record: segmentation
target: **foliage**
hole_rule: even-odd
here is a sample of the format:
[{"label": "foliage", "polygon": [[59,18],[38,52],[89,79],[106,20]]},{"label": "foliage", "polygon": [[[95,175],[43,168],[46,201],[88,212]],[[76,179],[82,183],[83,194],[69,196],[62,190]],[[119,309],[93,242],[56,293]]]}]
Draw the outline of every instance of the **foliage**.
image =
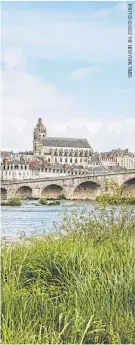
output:
[{"label": "foliage", "polygon": [[39,204],[43,205],[47,205],[47,199],[43,198],[40,198],[39,200]]},{"label": "foliage", "polygon": [[122,191],[122,187],[118,185],[118,184],[115,180],[111,179],[112,180],[107,181],[109,180],[106,180],[106,188],[112,190],[112,192],[118,195],[121,195]]},{"label": "foliage", "polygon": [[21,199],[26,200],[38,200],[40,198],[38,197],[26,196],[28,197],[24,197]]},{"label": "foliage", "polygon": [[59,200],[47,201],[47,199],[42,198],[39,200],[39,204],[44,205],[51,206],[56,205],[60,205],[60,201]]},{"label": "foliage", "polygon": [[2,201],[1,206],[21,206],[21,200],[18,198],[12,198],[6,201],[7,202],[3,202]]},{"label": "foliage", "polygon": [[122,207],[119,213],[107,208],[103,204],[97,205],[96,212],[88,214],[84,209],[80,216],[74,212],[65,214],[59,232],[54,235],[49,235],[41,240],[32,240],[30,245],[26,244],[7,247],[2,247],[2,284],[3,288],[2,299],[2,343],[7,344],[124,344],[133,344],[135,339],[135,218],[132,208]]},{"label": "foliage", "polygon": [[96,197],[96,201],[97,201],[101,203],[106,203],[112,205],[120,205],[124,204],[127,205],[125,204],[134,205],[135,203],[135,196],[120,196],[116,194],[112,195],[106,194],[101,194]]}]

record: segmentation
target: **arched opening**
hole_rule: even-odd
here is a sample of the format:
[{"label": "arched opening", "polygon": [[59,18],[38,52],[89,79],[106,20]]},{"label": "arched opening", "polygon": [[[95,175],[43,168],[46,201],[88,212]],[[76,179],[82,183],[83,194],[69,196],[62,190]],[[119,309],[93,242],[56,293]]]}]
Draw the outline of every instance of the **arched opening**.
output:
[{"label": "arched opening", "polygon": [[1,188],[1,199],[3,200],[7,199],[7,190],[5,188]]},{"label": "arched opening", "polygon": [[73,199],[84,200],[94,200],[97,194],[97,192],[100,187],[100,185],[96,183],[91,181],[86,181],[88,182],[84,182],[77,186],[77,188],[75,190],[73,197]]},{"label": "arched opening", "polygon": [[50,199],[48,198],[51,198],[56,199],[60,197],[63,193],[63,188],[60,186],[53,184],[52,184],[48,186],[43,189],[42,193],[42,197]]},{"label": "arched opening", "polygon": [[32,195],[32,189],[30,187],[26,186],[23,186],[19,188],[16,192],[16,196],[19,197],[31,197]]},{"label": "arched opening", "polygon": [[122,195],[126,196],[127,195],[135,195],[135,178],[131,178],[133,179],[130,179],[123,184],[122,187]]}]

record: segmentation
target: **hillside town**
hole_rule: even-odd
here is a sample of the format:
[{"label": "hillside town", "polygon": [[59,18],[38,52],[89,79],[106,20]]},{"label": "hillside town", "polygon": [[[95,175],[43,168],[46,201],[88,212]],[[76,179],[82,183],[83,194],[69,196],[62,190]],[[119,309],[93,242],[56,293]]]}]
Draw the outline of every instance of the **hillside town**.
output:
[{"label": "hillside town", "polygon": [[123,150],[119,148],[118,149],[114,149],[108,152],[94,152],[92,147],[86,139],[78,138],[70,138],[48,137],[47,134],[47,130],[43,123],[40,117],[33,133],[33,151],[17,152],[9,152],[1,151],[1,167],[0,172],[2,181],[10,180],[8,181],[28,179],[34,179],[57,176],[74,175],[93,173],[99,173],[111,171],[130,170],[135,169],[135,153],[131,153],[128,149]]}]

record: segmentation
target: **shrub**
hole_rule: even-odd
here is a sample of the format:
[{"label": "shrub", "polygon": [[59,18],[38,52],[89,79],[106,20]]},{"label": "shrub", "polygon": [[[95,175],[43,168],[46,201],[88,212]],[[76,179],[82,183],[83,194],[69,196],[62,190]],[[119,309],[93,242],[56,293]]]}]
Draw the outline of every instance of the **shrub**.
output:
[{"label": "shrub", "polygon": [[135,197],[133,196],[120,196],[116,194],[116,195],[103,194],[96,196],[96,201],[100,202],[101,203],[106,203],[112,205],[120,205],[124,204],[127,205],[125,204],[134,205],[135,203]]},{"label": "shrub", "polygon": [[21,200],[17,198],[11,198],[5,202],[3,202],[2,201],[1,206],[21,206]]},{"label": "shrub", "polygon": [[39,202],[41,205],[46,205],[47,203],[47,199],[41,198],[40,197]]},{"label": "shrub", "polygon": [[49,201],[49,198],[48,200],[43,198],[42,197],[39,201],[40,204],[43,205],[51,206],[56,205],[60,205],[60,201],[58,200]]}]

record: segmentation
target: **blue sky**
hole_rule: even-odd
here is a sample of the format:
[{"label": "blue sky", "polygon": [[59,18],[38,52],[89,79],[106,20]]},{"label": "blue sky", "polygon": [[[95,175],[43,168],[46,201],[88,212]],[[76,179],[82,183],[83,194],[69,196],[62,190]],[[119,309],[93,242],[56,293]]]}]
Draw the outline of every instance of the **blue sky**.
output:
[{"label": "blue sky", "polygon": [[[48,131],[48,136],[86,137],[95,150],[101,151],[119,147],[128,147],[135,152],[135,86],[134,68],[135,62],[135,21],[133,21],[133,78],[128,80],[127,53],[127,2],[122,2],[6,2],[2,2],[2,75],[3,93],[2,102],[3,124],[3,149],[32,149],[32,132],[38,117],[42,117]],[[133,14],[135,14],[135,6],[133,2]]]}]

